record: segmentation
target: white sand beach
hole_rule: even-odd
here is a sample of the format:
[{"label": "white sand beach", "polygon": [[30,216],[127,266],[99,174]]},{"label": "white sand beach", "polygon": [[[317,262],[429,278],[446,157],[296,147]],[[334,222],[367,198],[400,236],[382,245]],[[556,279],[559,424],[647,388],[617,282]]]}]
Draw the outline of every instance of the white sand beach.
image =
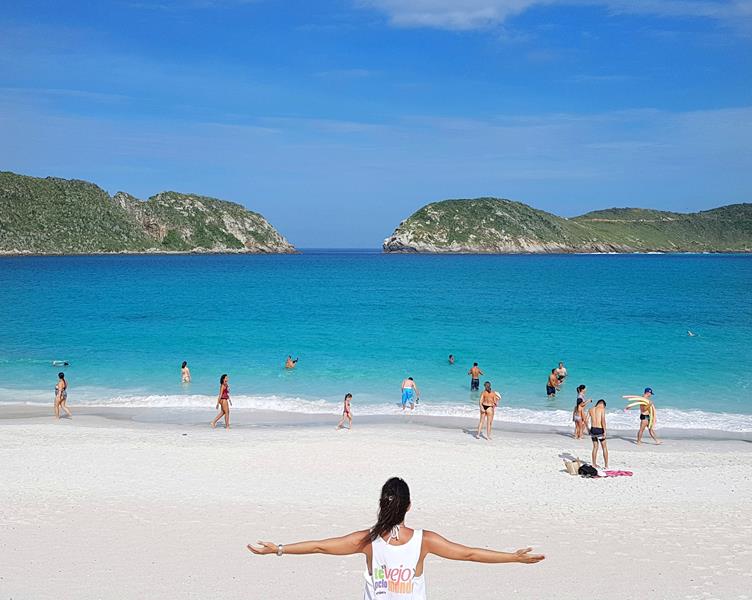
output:
[{"label": "white sand beach", "polygon": [[333,423],[263,425],[257,412],[235,411],[232,431],[207,427],[213,411],[196,411],[182,424],[166,411],[140,411],[138,422],[126,411],[99,409],[75,410],[73,420],[54,421],[45,409],[19,406],[0,408],[0,598],[13,600],[151,598],[360,599],[364,564],[362,557],[256,557],[244,545],[260,539],[282,542],[333,536],[373,524],[381,484],[395,474],[409,482],[414,502],[407,524],[434,530],[461,543],[510,550],[530,545],[548,557],[538,565],[482,565],[429,558],[425,569],[430,599],[563,598],[752,598],[752,443],[748,440],[667,440],[663,446],[637,446],[625,436],[610,440],[611,468],[632,470],[635,476],[592,480],[566,475],[560,455],[567,452],[589,459],[590,440],[576,441],[564,435],[497,431],[493,441],[476,440],[454,422],[434,420],[431,425],[398,418],[359,424],[356,412],[354,431],[335,431]]}]

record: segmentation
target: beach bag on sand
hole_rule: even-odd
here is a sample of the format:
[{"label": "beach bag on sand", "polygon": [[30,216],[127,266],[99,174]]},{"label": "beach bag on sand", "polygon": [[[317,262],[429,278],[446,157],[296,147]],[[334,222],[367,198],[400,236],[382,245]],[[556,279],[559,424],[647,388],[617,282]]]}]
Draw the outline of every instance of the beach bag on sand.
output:
[{"label": "beach bag on sand", "polygon": [[564,460],[565,468],[568,474],[573,475],[578,475],[580,466],[581,466],[581,462],[578,458],[573,461]]},{"label": "beach bag on sand", "polygon": [[596,469],[592,466],[587,464],[582,464],[578,470],[578,474],[584,477],[597,477],[598,473]]}]

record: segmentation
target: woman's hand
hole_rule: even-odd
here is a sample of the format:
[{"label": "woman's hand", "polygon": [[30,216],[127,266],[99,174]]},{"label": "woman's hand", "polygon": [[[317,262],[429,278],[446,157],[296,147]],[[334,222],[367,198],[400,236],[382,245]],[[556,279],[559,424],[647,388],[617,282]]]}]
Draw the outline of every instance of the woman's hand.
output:
[{"label": "woman's hand", "polygon": [[545,556],[543,555],[535,555],[529,554],[533,549],[529,547],[524,549],[519,549],[514,553],[517,558],[517,562],[525,564],[534,564],[544,560]]},{"label": "woman's hand", "polygon": [[247,545],[248,550],[254,554],[259,555],[277,554],[278,547],[276,544],[269,542],[257,541],[258,547],[251,544]]}]

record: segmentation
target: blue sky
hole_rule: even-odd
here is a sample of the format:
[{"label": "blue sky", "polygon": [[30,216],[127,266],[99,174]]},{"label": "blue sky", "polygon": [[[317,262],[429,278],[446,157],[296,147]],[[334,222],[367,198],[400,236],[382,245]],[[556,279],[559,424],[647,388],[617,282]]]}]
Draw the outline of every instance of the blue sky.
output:
[{"label": "blue sky", "polygon": [[512,198],[566,217],[609,206],[646,206],[687,212],[752,199],[752,1],[748,0],[287,0],[102,0],[98,2],[30,0],[5,4],[0,22],[0,169],[40,176],[91,179],[112,193],[121,189],[144,198],[166,189],[193,192],[237,201],[263,214],[299,247],[377,247],[400,221],[422,205],[439,199],[488,195]]}]

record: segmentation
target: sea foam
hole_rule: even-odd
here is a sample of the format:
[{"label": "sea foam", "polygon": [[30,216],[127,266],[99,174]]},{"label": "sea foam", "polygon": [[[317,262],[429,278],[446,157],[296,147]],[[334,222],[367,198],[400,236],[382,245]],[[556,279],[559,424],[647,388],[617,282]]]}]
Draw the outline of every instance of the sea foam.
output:
[{"label": "sea foam", "polygon": [[[91,390],[87,393],[78,395],[75,404],[96,407],[204,409],[214,409],[217,397],[197,394],[158,395],[154,394],[113,395],[108,398]],[[712,430],[741,433],[752,432],[752,415],[660,408],[657,417],[657,429],[666,428],[689,430]],[[305,414],[324,414],[339,415],[342,410],[342,403],[329,400],[273,395],[233,395],[232,400],[235,409],[289,412]],[[554,409],[535,410],[521,407],[500,406],[496,413],[496,421],[530,425],[563,427],[572,425],[572,410]],[[416,407],[414,414],[427,416],[477,418],[478,410],[475,404],[456,404],[421,402]],[[401,404],[375,401],[367,403],[353,403],[353,415],[396,415],[402,413]],[[634,430],[639,424],[637,409],[631,411],[616,410],[607,412],[608,427],[615,430]],[[42,399],[42,394],[34,394],[29,402],[29,395],[25,393],[26,404],[37,405]],[[0,400],[11,400],[2,394]],[[44,398],[48,403],[50,394],[45,394]]]}]

